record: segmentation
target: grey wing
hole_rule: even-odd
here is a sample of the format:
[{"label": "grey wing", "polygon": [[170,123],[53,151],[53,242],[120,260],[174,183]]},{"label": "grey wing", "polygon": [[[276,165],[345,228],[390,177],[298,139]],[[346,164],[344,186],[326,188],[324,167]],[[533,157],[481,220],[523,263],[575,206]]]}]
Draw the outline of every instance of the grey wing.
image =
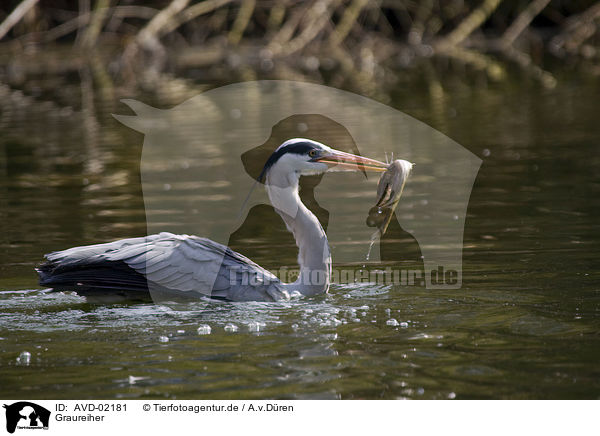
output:
[{"label": "grey wing", "polygon": [[278,279],[271,273],[240,254],[223,245],[209,239],[186,235],[176,235],[169,233],[161,233],[158,238],[153,238],[143,243],[124,247],[112,253],[105,253],[106,260],[121,260],[147,278],[152,291],[152,285],[163,288],[192,293],[198,293],[215,298],[219,298],[236,301],[268,301],[288,299],[288,294],[280,288]]},{"label": "grey wing", "polygon": [[289,295],[282,288],[278,279],[272,274],[242,255],[225,246],[205,238],[164,232],[159,234],[136,238],[130,238],[109,243],[78,247],[45,255],[51,265],[66,269],[113,265],[122,262],[144,277],[150,291],[175,291],[180,295],[192,297],[201,295],[236,301],[268,301],[288,299]]}]

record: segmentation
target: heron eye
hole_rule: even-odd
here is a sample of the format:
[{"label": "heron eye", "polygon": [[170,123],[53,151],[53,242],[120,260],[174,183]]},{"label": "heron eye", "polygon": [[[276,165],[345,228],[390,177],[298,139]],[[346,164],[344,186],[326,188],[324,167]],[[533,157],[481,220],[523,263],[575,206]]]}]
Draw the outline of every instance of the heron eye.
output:
[{"label": "heron eye", "polygon": [[308,153],[310,157],[315,157],[317,154],[317,150],[313,150],[315,149],[312,150],[308,152],[310,153]]}]

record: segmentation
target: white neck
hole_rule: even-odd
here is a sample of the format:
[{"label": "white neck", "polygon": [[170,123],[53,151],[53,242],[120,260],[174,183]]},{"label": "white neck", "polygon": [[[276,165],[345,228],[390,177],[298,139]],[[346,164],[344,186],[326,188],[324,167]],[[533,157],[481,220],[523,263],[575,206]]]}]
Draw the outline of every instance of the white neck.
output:
[{"label": "white neck", "polygon": [[331,257],[326,235],[316,216],[301,202],[299,195],[299,173],[288,171],[288,168],[279,168],[276,163],[269,171],[266,178],[266,187],[271,202],[277,212],[282,218],[288,230],[293,233],[297,245],[299,249],[298,260],[300,268],[300,274],[296,282],[282,285],[290,292],[296,291],[306,296],[317,295],[328,291],[331,273]]}]

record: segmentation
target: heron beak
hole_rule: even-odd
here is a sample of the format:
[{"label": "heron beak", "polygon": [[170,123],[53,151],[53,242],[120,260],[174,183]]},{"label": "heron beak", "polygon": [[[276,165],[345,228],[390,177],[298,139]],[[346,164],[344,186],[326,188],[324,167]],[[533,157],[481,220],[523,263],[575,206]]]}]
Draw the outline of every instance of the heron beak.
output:
[{"label": "heron beak", "polygon": [[315,161],[325,163],[333,166],[336,165],[342,167],[349,168],[353,170],[367,171],[382,172],[386,171],[389,165],[380,161],[336,150],[331,150],[331,151],[315,159]]}]

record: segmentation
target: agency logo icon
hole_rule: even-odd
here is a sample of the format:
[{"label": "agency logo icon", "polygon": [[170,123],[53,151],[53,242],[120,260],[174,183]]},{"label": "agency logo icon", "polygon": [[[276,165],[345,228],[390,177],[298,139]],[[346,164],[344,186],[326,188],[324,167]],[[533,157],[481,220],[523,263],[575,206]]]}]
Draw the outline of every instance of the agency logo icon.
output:
[{"label": "agency logo icon", "polygon": [[6,410],[6,428],[9,433],[14,433],[16,429],[48,429],[51,412],[45,408],[32,402],[21,401],[23,402],[17,402],[10,405],[2,405]]},{"label": "agency logo icon", "polygon": [[[347,172],[305,175],[300,180],[300,199],[314,214],[326,233],[333,265],[332,282],[341,284],[364,282],[359,265],[379,265],[370,271],[377,272],[389,266],[391,273],[384,272],[383,283],[423,283],[427,289],[456,289],[462,286],[463,234],[470,194],[482,161],[467,149],[431,127],[393,108],[361,96],[326,86],[294,81],[257,81],[232,84],[204,92],[170,109],[157,109],[135,100],[122,100],[136,115],[114,115],[123,124],[145,134],[140,167],[148,234],[167,232],[204,237],[249,256],[271,247],[294,246],[294,238],[274,209],[271,189],[262,188],[261,170],[279,145],[293,138],[304,138],[322,143],[334,149],[388,163],[399,158],[415,164],[394,215],[387,218],[386,231],[373,234],[381,217],[372,215],[370,210],[377,199],[379,173]],[[184,237],[179,244],[180,249],[168,258],[161,250],[136,257],[131,266],[146,277],[154,301],[169,302],[172,296],[163,290],[173,287],[185,292],[194,291],[216,298],[215,290],[227,289],[231,283],[230,276],[224,278],[218,256],[226,252],[212,253],[212,260],[187,246]],[[281,269],[277,276],[287,282],[296,280]],[[162,265],[178,265],[166,270]],[[412,268],[404,268],[408,260]]]}]

